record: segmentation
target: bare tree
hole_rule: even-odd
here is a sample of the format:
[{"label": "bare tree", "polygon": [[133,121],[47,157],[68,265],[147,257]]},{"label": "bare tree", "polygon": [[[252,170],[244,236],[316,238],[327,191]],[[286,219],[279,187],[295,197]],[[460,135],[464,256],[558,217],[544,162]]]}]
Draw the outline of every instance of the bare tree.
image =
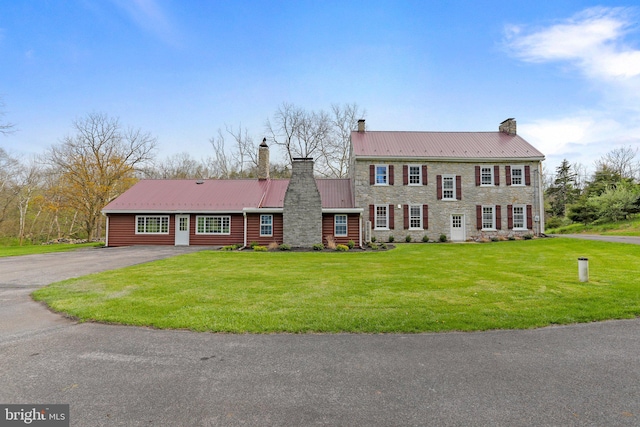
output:
[{"label": "bare tree", "polygon": [[233,138],[235,145],[235,150],[233,150],[231,156],[234,162],[233,169],[234,167],[236,173],[242,178],[250,176],[252,172],[258,165],[257,145],[254,144],[253,137],[248,134],[248,129],[244,128],[243,130],[241,123],[236,131],[232,126],[225,125],[226,132]]},{"label": "bare tree", "polygon": [[629,146],[616,148],[607,153],[600,159],[595,162],[596,168],[597,170],[604,169],[608,169],[617,174],[624,179],[640,179],[640,163],[635,159],[638,152],[638,148],[634,149]]},{"label": "bare tree", "polygon": [[123,130],[117,118],[111,118],[102,113],[92,113],[73,122],[75,135],[65,137],[62,142],[52,147],[48,153],[48,161],[60,175],[60,186],[67,204],[81,214],[83,225],[89,239],[99,237],[101,222],[101,209],[110,201],[131,186],[135,180],[134,169],[153,160],[154,153],[157,143],[156,138],[138,129],[128,128]]},{"label": "bare tree", "polygon": [[211,137],[209,141],[213,149],[213,155],[208,158],[207,162],[209,169],[210,177],[214,178],[225,179],[230,177],[233,168],[229,154],[227,153],[224,134],[221,129],[218,129],[218,137]]},{"label": "bare tree", "polygon": [[208,171],[204,162],[195,160],[188,152],[181,152],[168,157],[151,168],[145,171],[145,176],[151,178],[174,179],[199,179],[208,177]]},{"label": "bare tree", "polygon": [[0,97],[0,134],[2,134],[7,135],[12,133],[15,132],[15,126],[14,124],[9,122],[5,122],[1,120],[5,115],[4,109],[5,105],[2,99]]},{"label": "bare tree", "polygon": [[19,217],[18,235],[19,243],[21,246],[24,242],[27,219],[27,215],[33,203],[33,199],[41,188],[42,167],[33,157],[30,161],[22,166],[16,178],[15,190],[17,197],[17,201]]},{"label": "bare tree", "polygon": [[588,181],[589,177],[586,166],[583,164],[578,162],[572,163],[572,168],[575,174],[575,188],[581,191],[585,188]]},{"label": "bare tree", "polygon": [[0,224],[2,224],[7,218],[13,207],[16,200],[15,183],[15,179],[21,169],[21,165],[18,159],[7,153],[4,149],[0,147]]},{"label": "bare tree", "polygon": [[348,173],[350,153],[350,136],[352,131],[357,129],[358,120],[365,117],[366,112],[360,109],[356,103],[341,106],[338,104],[333,104],[331,113],[330,124],[331,128],[329,137],[325,139],[324,143],[321,148],[320,160],[321,164],[320,172],[327,177],[340,178],[347,177]]}]

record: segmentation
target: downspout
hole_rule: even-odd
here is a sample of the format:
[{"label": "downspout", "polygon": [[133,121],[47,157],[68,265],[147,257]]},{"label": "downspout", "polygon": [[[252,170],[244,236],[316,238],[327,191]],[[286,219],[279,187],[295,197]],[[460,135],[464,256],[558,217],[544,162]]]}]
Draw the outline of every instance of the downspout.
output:
[{"label": "downspout", "polygon": [[363,215],[364,214],[360,213],[359,218],[359,244],[360,248],[363,248],[362,233],[362,221]]},{"label": "downspout", "polygon": [[109,217],[110,216],[106,215],[106,226],[105,243],[105,247],[107,247],[109,246],[108,242],[109,236]]},{"label": "downspout", "polygon": [[247,220],[247,215],[246,211],[243,211],[244,225],[243,249],[244,248],[246,248],[247,244],[247,227],[248,229]]},{"label": "downspout", "polygon": [[540,182],[539,189],[539,195],[540,211],[539,216],[540,214],[540,220],[539,225],[541,234],[545,234],[545,225],[544,202],[544,193],[542,190],[542,160],[539,163],[538,173]]}]

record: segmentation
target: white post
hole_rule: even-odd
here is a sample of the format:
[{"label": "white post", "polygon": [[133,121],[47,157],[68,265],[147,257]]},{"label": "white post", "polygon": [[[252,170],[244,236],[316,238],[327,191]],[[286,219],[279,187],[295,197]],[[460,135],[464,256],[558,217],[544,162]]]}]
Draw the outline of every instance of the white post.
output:
[{"label": "white post", "polygon": [[588,282],[589,280],[589,273],[588,258],[584,258],[582,257],[578,259],[579,278],[580,282]]}]

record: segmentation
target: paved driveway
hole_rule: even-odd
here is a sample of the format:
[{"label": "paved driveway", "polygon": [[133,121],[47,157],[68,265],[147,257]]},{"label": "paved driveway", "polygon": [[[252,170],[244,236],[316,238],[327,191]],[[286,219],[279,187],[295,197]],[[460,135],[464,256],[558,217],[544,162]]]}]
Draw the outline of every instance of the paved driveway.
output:
[{"label": "paved driveway", "polygon": [[[163,331],[144,328],[75,323],[53,314],[27,297],[28,290],[86,268],[90,271],[169,256],[176,248],[126,248],[0,260],[1,293],[0,368],[0,403],[70,403],[73,426],[155,426],[274,425],[405,426],[418,425],[485,426],[636,426],[640,424],[640,320],[617,321],[519,331],[401,335],[308,334],[240,335]],[[31,322],[31,316],[37,319],[32,326],[20,327]]]}]

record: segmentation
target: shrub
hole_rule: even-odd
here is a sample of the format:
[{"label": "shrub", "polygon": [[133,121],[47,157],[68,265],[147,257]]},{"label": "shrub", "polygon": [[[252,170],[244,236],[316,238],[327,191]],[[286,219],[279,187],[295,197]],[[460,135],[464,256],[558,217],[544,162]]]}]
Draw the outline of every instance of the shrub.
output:
[{"label": "shrub", "polygon": [[258,243],[254,241],[252,242],[250,242],[249,246],[252,250],[253,248],[254,250],[255,246],[258,246]]},{"label": "shrub", "polygon": [[523,239],[528,240],[532,239],[533,237],[533,235],[531,234],[525,234],[524,236],[523,234]]},{"label": "shrub", "polygon": [[223,251],[232,251],[238,249],[238,246],[236,245],[226,245],[228,246],[224,246],[220,249]]},{"label": "shrub", "polygon": [[376,237],[374,236],[371,237],[371,242],[374,243],[376,242]]},{"label": "shrub", "polygon": [[411,243],[412,239],[411,235],[407,235],[405,238],[405,242],[409,243],[410,241]]},{"label": "shrub", "polygon": [[262,252],[267,252],[268,250],[268,248],[266,246],[256,245],[251,248],[255,251]]},{"label": "shrub", "polygon": [[426,235],[424,235],[422,239],[422,242],[427,243],[429,242],[429,237]]},{"label": "shrub", "polygon": [[439,237],[439,241],[445,243],[443,242],[447,242],[447,236],[445,234],[441,234]]},{"label": "shrub", "polygon": [[378,245],[372,242],[370,243],[368,244],[370,245],[368,245],[370,249],[374,250],[378,250]]},{"label": "shrub", "polygon": [[349,240],[349,243],[348,241],[347,245],[349,249],[353,249],[355,246],[355,242],[353,240]]},{"label": "shrub", "polygon": [[279,245],[278,249],[282,251],[287,251],[291,250],[291,246],[283,243]]},{"label": "shrub", "polygon": [[334,237],[330,235],[328,235],[325,237],[327,241],[327,248],[331,250],[335,250],[336,248],[336,243]]},{"label": "shrub", "polygon": [[495,236],[493,236],[489,239],[493,242],[497,242],[500,241],[499,237]]},{"label": "shrub", "polygon": [[341,244],[337,244],[336,247],[335,251],[348,251],[349,249],[347,245]]},{"label": "shrub", "polygon": [[322,251],[324,249],[324,245],[321,243],[317,243],[312,246],[313,250],[320,251]]},{"label": "shrub", "polygon": [[273,241],[274,242],[270,242],[268,246],[268,250],[274,250],[278,249],[279,246],[277,242]]},{"label": "shrub", "polygon": [[392,243],[393,241],[394,243],[395,237],[392,235],[390,235],[388,238],[388,242]]},{"label": "shrub", "polygon": [[387,249],[387,245],[385,243],[381,243],[380,246],[381,249]]},{"label": "shrub", "polygon": [[511,235],[509,237],[508,235],[508,240],[510,241],[514,241],[516,240],[515,236]]}]

